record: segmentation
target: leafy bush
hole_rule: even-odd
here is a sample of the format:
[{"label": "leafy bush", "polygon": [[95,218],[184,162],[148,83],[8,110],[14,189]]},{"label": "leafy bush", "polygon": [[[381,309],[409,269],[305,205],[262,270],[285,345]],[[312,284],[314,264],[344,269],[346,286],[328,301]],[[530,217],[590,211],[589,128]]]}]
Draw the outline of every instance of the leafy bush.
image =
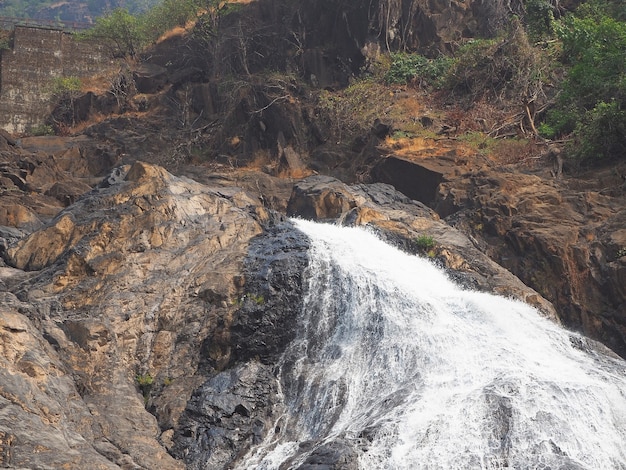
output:
[{"label": "leafy bush", "polygon": [[433,237],[428,235],[423,234],[419,236],[415,239],[415,243],[418,249],[422,251],[427,252],[435,248],[436,243]]},{"label": "leafy bush", "polygon": [[55,134],[54,129],[52,126],[45,124],[41,124],[32,127],[28,130],[28,134],[32,135],[33,136],[46,136],[53,135]]},{"label": "leafy bush", "polygon": [[211,25],[210,33],[213,34],[213,27],[217,17],[237,8],[218,0],[164,0],[142,14],[134,15],[124,8],[118,8],[104,16],[97,18],[94,27],[78,35],[79,38],[88,39],[97,39],[108,45],[112,57],[129,57],[134,58],[141,49],[151,42],[155,41],[166,32],[177,26],[184,26],[190,21],[197,19],[199,12],[207,12],[208,16],[214,17],[212,22],[203,21],[202,26]]},{"label": "leafy bush", "polygon": [[549,139],[553,139],[563,135],[569,134],[575,130],[579,117],[579,112],[575,109],[552,108],[547,113],[546,120],[539,125],[538,130],[541,136]]},{"label": "leafy bush", "polygon": [[581,18],[569,16],[563,20],[558,29],[558,34],[563,44],[563,56],[565,61],[571,65],[567,78],[563,85],[563,101],[573,101],[577,106],[588,110],[593,108],[598,101],[606,101],[615,98],[623,102],[626,98],[626,22],[621,22],[601,14],[595,13]]},{"label": "leafy bush", "polygon": [[67,77],[59,77],[55,78],[52,82],[50,91],[52,95],[58,98],[63,97],[68,95],[72,95],[80,92],[82,85],[80,78],[73,76]]},{"label": "leafy bush", "polygon": [[192,19],[196,19],[199,11],[204,8],[211,8],[215,2],[211,0],[164,0],[147,12],[140,18],[145,37],[150,40],[155,40],[167,31],[178,26],[183,26]]},{"label": "leafy bush", "polygon": [[442,56],[435,59],[430,59],[422,55],[417,54],[397,53],[391,53],[391,64],[384,78],[387,83],[392,84],[397,84],[406,83],[414,80],[418,80],[423,84],[438,87],[442,86],[452,63],[452,59],[446,56]]},{"label": "leafy bush", "polygon": [[146,44],[147,40],[145,33],[145,29],[140,21],[139,17],[131,14],[125,8],[119,8],[114,10],[109,14],[105,16],[97,18],[94,27],[81,33],[77,37],[80,39],[95,39],[106,44],[112,57],[134,57],[141,48]]},{"label": "leafy bush", "polygon": [[147,373],[148,374],[136,374],[135,379],[136,383],[144,398],[144,402],[147,406],[150,396],[150,393],[154,384],[154,379],[151,374]]},{"label": "leafy bush", "polygon": [[622,110],[616,101],[606,103],[601,101],[597,103],[594,109],[586,113],[579,122],[575,131],[576,138],[571,146],[571,154],[576,158],[591,160],[609,157],[624,157],[626,153],[626,110]]},{"label": "leafy bush", "polygon": [[554,9],[550,2],[546,0],[527,0],[525,4],[526,14],[526,22],[529,33],[533,39],[538,40],[547,37],[553,36],[555,29]]},{"label": "leafy bush", "polygon": [[616,3],[607,0],[591,0],[579,7],[573,15],[567,16],[557,23],[556,32],[562,43],[562,60],[568,68],[566,78],[562,84],[559,98],[554,108],[547,113],[545,122],[540,125],[541,134],[549,138],[571,135],[573,139],[569,154],[577,158],[593,160],[612,157],[624,157],[626,148],[626,22],[610,15],[622,12]]}]

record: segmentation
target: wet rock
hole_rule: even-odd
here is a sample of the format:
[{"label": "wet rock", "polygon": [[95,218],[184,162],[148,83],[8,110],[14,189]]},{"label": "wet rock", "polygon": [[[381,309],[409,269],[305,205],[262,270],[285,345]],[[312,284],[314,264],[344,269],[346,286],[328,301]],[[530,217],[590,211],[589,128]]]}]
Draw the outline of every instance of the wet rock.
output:
[{"label": "wet rock", "polygon": [[[290,215],[314,219],[334,220],[347,225],[370,225],[376,228],[392,243],[410,252],[430,256],[450,271],[452,277],[467,287],[519,298],[535,306],[551,318],[556,319],[554,307],[536,291],[526,286],[516,277],[486,256],[470,238],[441,221],[435,212],[422,203],[413,200],[386,184],[355,185],[350,186],[328,177],[314,176],[305,179],[294,186],[287,210]],[[433,245],[431,252],[427,253],[420,249],[416,241],[421,236],[432,237]]]},{"label": "wet rock", "polygon": [[285,328],[285,325],[294,325],[302,307],[303,291],[303,273],[308,262],[307,251],[309,245],[306,237],[296,231],[290,222],[283,222],[272,228],[263,236],[251,242],[245,266],[245,284],[238,294],[237,302],[240,306],[235,314],[231,328],[232,344],[235,349],[234,356],[236,360],[245,361],[256,358],[265,364],[275,363],[297,332],[292,328]]},{"label": "wet rock", "polygon": [[302,465],[298,466],[298,470],[356,470],[360,467],[358,465],[357,454],[353,446],[347,442],[342,440],[336,440],[323,445],[315,449],[306,459]]},{"label": "wet rock", "polygon": [[176,444],[173,450],[174,454],[185,461],[187,469],[226,468],[256,444],[260,443],[269,432],[273,432],[273,423],[278,415],[277,401],[278,393],[278,382],[272,371],[273,367],[252,361],[223,372],[210,379],[194,392],[181,418],[181,425],[174,437]]}]

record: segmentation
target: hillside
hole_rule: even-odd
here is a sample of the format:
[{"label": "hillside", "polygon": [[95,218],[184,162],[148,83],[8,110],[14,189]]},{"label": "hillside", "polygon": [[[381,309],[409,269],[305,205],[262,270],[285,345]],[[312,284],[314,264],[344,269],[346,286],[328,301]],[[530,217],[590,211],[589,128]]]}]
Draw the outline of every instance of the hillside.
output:
[{"label": "hillside", "polygon": [[[171,3],[155,17],[178,25],[155,40],[132,35],[108,48],[122,60],[112,76],[63,81],[40,135],[0,136],[0,466],[19,468],[185,469],[280,468],[355,470],[369,462],[390,463],[406,446],[440,462],[439,444],[451,452],[447,468],[542,466],[592,469],[624,466],[624,361],[626,354],[626,27],[622,1],[379,0],[258,0],[222,3],[200,15],[173,15],[184,2]],[[350,236],[321,257],[318,244],[292,217],[366,228],[402,251],[443,269],[446,276],[388,269],[387,255],[366,247],[360,257],[384,262],[369,269],[373,277],[344,276],[344,265],[332,264],[352,248]],[[415,413],[423,397],[427,415],[441,402],[438,413],[401,442],[392,420]],[[357,331],[343,323],[371,317],[359,331],[365,343],[352,343]],[[438,298],[430,295],[451,280],[459,287]],[[356,350],[369,359],[363,363],[335,362],[354,357]],[[470,432],[481,436],[476,447],[464,446]],[[409,325],[395,323],[396,313],[407,314]],[[366,342],[396,331],[389,341]],[[133,27],[135,20],[124,15],[115,18]],[[351,394],[356,381],[364,393]],[[323,420],[310,414],[321,407]],[[387,284],[387,273],[400,284]]]},{"label": "hillside", "polygon": [[19,18],[27,18],[45,20],[57,20],[69,22],[88,23],[93,23],[96,18],[116,8],[125,8],[132,12],[137,13],[145,11],[155,4],[158,0],[92,0],[88,1],[80,0],[7,0],[0,3],[0,16]]},{"label": "hillside", "polygon": [[[625,166],[624,60],[626,30],[619,2],[593,0],[575,13],[578,2],[560,4],[559,9],[530,9],[534,3],[513,3],[524,22],[495,0],[479,10],[459,1],[452,10],[442,3],[413,1],[408,13],[385,1],[367,7],[357,2],[346,5],[328,0],[298,2],[266,1],[232,3],[168,33],[127,63],[108,90],[99,85],[80,97],[75,92],[60,100],[49,125],[61,133],[84,137],[89,142],[81,152],[103,176],[110,167],[144,160],[204,182],[212,174],[260,172],[267,186],[252,187],[272,210],[286,211],[288,190],[267,194],[310,174],[327,174],[348,183],[389,182],[405,194],[430,206],[442,217],[474,238],[478,247],[556,305],[563,323],[603,341],[626,355],[623,309],[623,257],[626,241],[622,228]],[[586,38],[588,57],[579,52],[577,63],[565,54],[583,46],[577,38]],[[606,33],[616,36],[609,49],[604,46]]]}]

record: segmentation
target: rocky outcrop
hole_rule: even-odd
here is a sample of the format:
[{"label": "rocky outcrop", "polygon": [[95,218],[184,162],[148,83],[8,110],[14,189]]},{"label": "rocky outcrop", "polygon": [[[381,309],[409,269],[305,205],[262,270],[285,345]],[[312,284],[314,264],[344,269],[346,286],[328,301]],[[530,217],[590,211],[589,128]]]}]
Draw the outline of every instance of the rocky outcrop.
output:
[{"label": "rocky outcrop", "polygon": [[[292,327],[301,308],[308,241],[277,213],[266,211],[261,200],[230,184],[206,186],[184,177],[174,177],[161,168],[141,163],[120,168],[30,236],[16,234],[3,254],[7,267],[0,268],[1,319],[3,378],[0,393],[5,403],[0,419],[1,464],[15,467],[166,468],[230,468],[272,432],[283,407],[274,365],[295,334]],[[405,250],[425,254],[415,240],[424,234],[437,241],[430,256],[446,267],[455,278],[469,286],[511,295],[533,302],[550,315],[550,304],[479,252],[465,236],[444,224],[432,210],[383,184],[349,186],[329,177],[314,176],[295,184],[288,205],[289,214],[349,224],[368,224]],[[353,468],[352,448],[339,440],[310,454],[304,468],[326,465],[335,468]]]},{"label": "rocky outcrop", "polygon": [[621,355],[626,355],[626,300],[624,289],[626,262],[623,249],[626,245],[626,224],[625,197],[618,177],[609,175],[586,181],[587,187],[580,187],[576,177],[560,180],[505,170],[484,170],[466,174],[461,178],[441,184],[436,208],[449,222],[480,240],[479,246],[495,260],[554,303],[564,324],[603,342]]},{"label": "rocky outcrop", "polygon": [[[301,216],[314,220],[335,220],[347,225],[370,225],[377,228],[390,242],[410,252],[428,256],[447,269],[453,278],[470,288],[493,292],[521,299],[536,306],[548,316],[556,320],[556,313],[551,304],[481,252],[466,235],[443,222],[435,212],[422,203],[410,199],[387,184],[376,184],[348,186],[330,177],[312,176],[295,185],[287,209],[289,215]],[[432,246],[426,249],[418,242],[422,236],[432,241]]]},{"label": "rocky outcrop", "polygon": [[[60,214],[45,228],[11,246],[4,260],[15,268],[2,271],[5,299],[2,303],[5,373],[2,394],[6,403],[0,422],[3,439],[3,464],[15,467],[172,468],[182,467],[167,453],[174,427],[192,391],[201,384],[210,371],[218,370],[230,361],[231,353],[225,332],[229,329],[247,240],[261,232],[261,223],[268,217],[261,207],[242,192],[234,189],[211,190],[190,180],[175,178],[159,168],[139,163],[124,170],[118,183],[92,191]],[[153,410],[158,420],[145,409]]]}]

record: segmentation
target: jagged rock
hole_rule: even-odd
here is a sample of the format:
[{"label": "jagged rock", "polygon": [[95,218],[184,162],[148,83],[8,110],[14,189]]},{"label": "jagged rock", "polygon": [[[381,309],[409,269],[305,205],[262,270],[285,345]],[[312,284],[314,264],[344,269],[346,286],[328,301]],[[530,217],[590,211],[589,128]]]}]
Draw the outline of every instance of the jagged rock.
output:
[{"label": "jagged rock", "polygon": [[356,470],[359,468],[357,462],[357,455],[352,445],[345,441],[338,439],[323,445],[315,449],[307,458],[303,464],[298,467],[298,470]]},{"label": "jagged rock", "polygon": [[[268,218],[263,208],[238,189],[213,190],[187,179],[174,178],[162,169],[139,163],[129,169],[123,181],[91,192],[57,216],[46,229],[21,240],[5,254],[6,261],[14,266],[38,270],[27,284],[4,281],[22,300],[12,297],[15,309],[3,312],[37,325],[38,342],[11,356],[5,359],[41,377],[39,384],[19,380],[10,393],[2,394],[17,414],[0,416],[0,429],[11,433],[11,466],[62,466],[99,468],[181,468],[158,440],[162,432],[174,428],[191,392],[205,380],[211,369],[229,363],[228,336],[221,332],[228,331],[242,263],[249,239],[261,232],[261,222]],[[34,398],[41,393],[51,394],[55,406],[45,404],[45,412],[59,417],[39,417]],[[43,386],[50,376],[66,381],[71,400],[53,392],[56,388]],[[56,367],[52,369],[39,359],[19,362],[29,349],[31,354],[54,355]],[[150,377],[150,390],[142,397],[136,377]],[[30,447],[41,434],[51,436],[37,453]],[[80,448],[66,442],[68,438],[80,441]],[[201,358],[201,351],[212,351],[208,359]],[[19,428],[12,424],[16,418],[24,425]],[[146,405],[157,414],[156,418],[146,411]],[[90,464],[80,464],[96,454]],[[75,434],[62,433],[65,426]],[[68,405],[82,411],[74,414]],[[167,444],[171,431],[162,438]]]},{"label": "jagged rock", "polygon": [[252,361],[223,372],[210,379],[195,391],[188,403],[179,428],[174,438],[176,442],[174,453],[186,462],[188,469],[193,470],[227,468],[248,449],[261,442],[268,432],[273,432],[273,423],[277,419],[279,408],[274,408],[278,400],[278,383],[271,366]]},{"label": "jagged rock", "polygon": [[313,176],[295,185],[287,207],[287,214],[291,216],[298,216],[312,220],[319,220],[334,219],[340,216],[356,206],[356,201],[345,185],[338,180],[331,177],[323,176]]},{"label": "jagged rock", "polygon": [[481,248],[501,265],[508,269],[554,304],[563,323],[608,345],[622,356],[626,355],[626,305],[624,293],[624,261],[615,257],[619,250],[626,245],[626,214],[623,195],[604,195],[592,189],[582,191],[570,188],[575,184],[575,178],[564,184],[556,180],[506,170],[485,170],[469,173],[439,186],[436,208],[449,222],[482,241]]},{"label": "jagged rock", "polygon": [[79,181],[73,181],[71,182],[65,181],[55,183],[43,194],[53,197],[61,202],[63,205],[68,206],[73,203],[83,194],[91,190],[90,186]]},{"label": "jagged rock", "polygon": [[38,229],[43,225],[41,221],[33,211],[19,204],[9,203],[0,208],[0,225],[1,225],[23,229],[29,232]]},{"label": "jagged rock", "polygon": [[234,357],[241,362],[255,358],[266,364],[275,363],[296,333],[293,329],[283,327],[287,325],[294,325],[301,308],[303,296],[303,273],[307,263],[308,241],[294,229],[290,222],[282,222],[269,230],[263,237],[252,241],[245,263],[245,287],[238,300],[240,307],[234,316],[231,331]]}]

